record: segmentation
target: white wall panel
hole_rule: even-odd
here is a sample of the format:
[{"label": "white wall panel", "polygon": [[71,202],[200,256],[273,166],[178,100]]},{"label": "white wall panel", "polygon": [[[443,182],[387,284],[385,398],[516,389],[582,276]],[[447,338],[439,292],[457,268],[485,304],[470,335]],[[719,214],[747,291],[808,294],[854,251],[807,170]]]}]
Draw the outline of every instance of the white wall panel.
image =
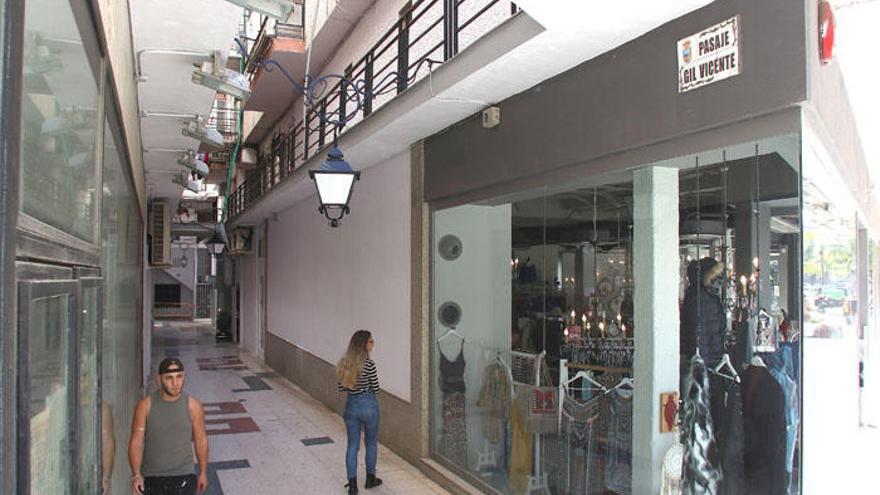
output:
[{"label": "white wall panel", "polygon": [[350,215],[343,219],[339,228],[329,228],[326,219],[317,212],[317,200],[313,197],[277,214],[277,220],[269,222],[268,269],[268,331],[330,363],[336,363],[343,352],[353,331],[362,328],[372,331],[377,342],[373,357],[379,368],[381,386],[386,391],[405,400],[410,400],[410,188],[409,152],[395,156],[387,162],[364,171],[354,190]]}]

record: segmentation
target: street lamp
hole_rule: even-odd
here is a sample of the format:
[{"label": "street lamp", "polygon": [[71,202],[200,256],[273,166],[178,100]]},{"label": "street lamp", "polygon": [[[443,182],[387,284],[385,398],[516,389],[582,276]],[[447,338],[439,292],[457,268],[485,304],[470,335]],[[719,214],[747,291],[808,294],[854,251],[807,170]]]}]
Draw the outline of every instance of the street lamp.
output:
[{"label": "street lamp", "polygon": [[225,246],[225,243],[220,233],[215,229],[213,234],[211,238],[206,241],[206,245],[209,250],[212,254],[217,255],[221,254]]},{"label": "street lamp", "polygon": [[338,227],[340,219],[350,211],[348,205],[352,192],[354,181],[359,180],[360,172],[354,171],[344,159],[343,153],[335,145],[330,148],[327,159],[318,170],[310,170],[309,175],[315,183],[320,202],[319,212],[324,214],[328,220],[331,227]]}]

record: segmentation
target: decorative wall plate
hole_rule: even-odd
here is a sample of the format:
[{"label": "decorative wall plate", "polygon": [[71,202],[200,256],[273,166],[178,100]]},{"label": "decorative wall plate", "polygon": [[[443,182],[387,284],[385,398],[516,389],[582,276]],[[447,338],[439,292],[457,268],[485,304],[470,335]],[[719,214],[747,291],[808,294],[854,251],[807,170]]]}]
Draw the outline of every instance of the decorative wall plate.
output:
[{"label": "decorative wall plate", "polygon": [[452,301],[448,301],[441,304],[438,309],[437,312],[438,319],[443,326],[450,328],[456,327],[461,322],[462,311],[461,306]]},{"label": "decorative wall plate", "polygon": [[453,261],[461,255],[463,248],[460,238],[452,234],[447,234],[441,238],[438,244],[438,252],[442,258],[448,261]]}]

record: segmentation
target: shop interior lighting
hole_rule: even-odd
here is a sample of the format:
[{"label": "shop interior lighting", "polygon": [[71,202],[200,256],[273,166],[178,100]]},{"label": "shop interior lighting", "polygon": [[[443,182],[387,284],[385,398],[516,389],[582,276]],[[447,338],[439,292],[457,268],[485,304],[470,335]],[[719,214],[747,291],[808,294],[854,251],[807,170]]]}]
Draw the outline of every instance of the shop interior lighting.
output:
[{"label": "shop interior lighting", "polygon": [[208,176],[210,172],[210,167],[203,161],[197,158],[196,152],[193,150],[189,150],[178,159],[177,163],[202,177]]},{"label": "shop interior lighting", "polygon": [[242,7],[274,18],[281,22],[286,22],[293,8],[293,0],[227,0],[228,2]]},{"label": "shop interior lighting", "polygon": [[223,135],[215,129],[207,127],[203,115],[199,115],[193,120],[185,121],[182,130],[183,135],[193,138],[210,147],[217,149],[221,149],[225,147],[225,141]]},{"label": "shop interior lighting", "polygon": [[219,51],[215,51],[213,61],[206,61],[196,68],[192,75],[192,82],[222,93],[232,96],[243,101],[248,99],[251,95],[250,88],[250,84],[247,78],[240,73],[223,67],[223,62],[222,57]]}]

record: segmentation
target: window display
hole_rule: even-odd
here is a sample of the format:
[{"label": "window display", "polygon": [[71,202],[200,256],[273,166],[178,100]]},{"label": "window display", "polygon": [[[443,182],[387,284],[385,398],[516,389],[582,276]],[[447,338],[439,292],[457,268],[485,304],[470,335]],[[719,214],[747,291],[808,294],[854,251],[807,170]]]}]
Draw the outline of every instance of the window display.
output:
[{"label": "window display", "polygon": [[[628,494],[653,473],[643,468],[646,455],[633,444],[647,414],[664,417],[668,456],[655,459],[664,468],[665,493],[798,493],[800,485],[800,219],[799,137],[791,134],[650,165],[678,172],[678,239],[680,281],[668,284],[679,296],[677,337],[671,334],[680,359],[660,361],[652,373],[671,373],[680,378],[680,389],[651,392],[649,406],[635,379],[640,345],[661,346],[668,327],[636,317],[635,229],[638,200],[635,182],[618,177],[527,191],[504,197],[438,210],[434,213],[433,302],[433,453],[440,462],[477,485],[507,494]],[[445,314],[452,303],[457,311],[453,322]]]},{"label": "window display", "polygon": [[680,320],[682,396],[681,435],[684,448],[682,474],[684,489],[712,493],[798,493],[799,464],[796,453],[799,443],[799,311],[797,254],[800,242],[799,181],[797,170],[797,140],[785,137],[756,145],[693,158],[693,165],[680,172],[680,251],[683,276]]}]

